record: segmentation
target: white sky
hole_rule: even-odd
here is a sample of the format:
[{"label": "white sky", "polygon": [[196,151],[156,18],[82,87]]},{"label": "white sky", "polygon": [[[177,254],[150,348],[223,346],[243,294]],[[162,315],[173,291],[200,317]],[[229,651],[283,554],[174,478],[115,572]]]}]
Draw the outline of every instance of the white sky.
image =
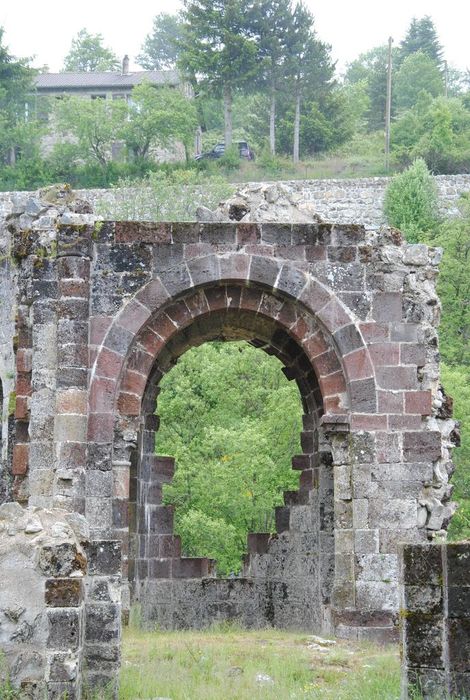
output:
[{"label": "white sky", "polygon": [[[0,0],[0,24],[5,30],[4,40],[14,56],[35,56],[34,65],[39,66],[47,64],[51,71],[59,71],[74,35],[84,26],[90,33],[102,33],[106,46],[114,50],[120,58],[128,52],[133,68],[133,57],[138,54],[144,38],[151,30],[153,17],[160,11],[173,12],[179,5],[178,0],[121,0],[76,0],[68,3],[63,0]],[[470,68],[470,43],[468,39],[470,23],[470,1],[461,0],[359,0],[305,0],[314,15],[317,33],[320,39],[332,45],[332,54],[340,70],[360,53],[387,41],[391,34],[396,44],[401,40],[413,16],[420,18],[427,14],[432,17],[449,64],[461,69]]]}]

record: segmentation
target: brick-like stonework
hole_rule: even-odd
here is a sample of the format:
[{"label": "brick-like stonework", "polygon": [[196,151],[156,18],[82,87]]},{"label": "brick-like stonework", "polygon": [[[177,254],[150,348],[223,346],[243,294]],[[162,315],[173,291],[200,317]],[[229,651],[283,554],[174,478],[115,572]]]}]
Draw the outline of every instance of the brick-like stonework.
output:
[{"label": "brick-like stonework", "polygon": [[[3,318],[15,323],[14,335],[5,338],[6,355],[16,363],[6,368],[15,379],[15,392],[8,404],[15,423],[3,438],[3,471],[11,488],[9,497],[26,506],[84,514],[90,530],[89,541],[118,543],[94,573],[104,580],[86,589],[84,659],[96,685],[115,673],[119,634],[116,599],[116,564],[122,552],[123,607],[138,601],[146,624],[171,628],[206,625],[215,620],[236,619],[251,627],[270,625],[333,632],[348,638],[394,639],[399,615],[397,542],[421,543],[443,534],[453,513],[450,452],[459,435],[450,413],[451,403],[440,384],[437,332],[440,306],[434,290],[441,250],[404,243],[398,231],[383,229],[379,232],[354,224],[313,223],[309,224],[96,222],[89,206],[66,189],[54,188],[37,196],[18,198],[2,229],[2,256],[10,262],[2,281],[9,302]],[[293,456],[292,467],[299,472],[299,490],[284,494],[284,505],[276,510],[276,533],[251,533],[242,579],[215,579],[211,560],[182,556],[178,537],[173,534],[173,509],[162,504],[162,485],[171,480],[175,466],[171,458],[154,454],[160,379],[189,347],[215,339],[244,339],[281,360],[286,377],[297,383],[303,404],[302,453]]]},{"label": "brick-like stonework", "polygon": [[470,542],[462,543],[415,545],[401,545],[400,550],[400,618],[402,658],[402,700],[414,697],[417,690],[421,693],[424,700],[468,698],[470,694]]}]

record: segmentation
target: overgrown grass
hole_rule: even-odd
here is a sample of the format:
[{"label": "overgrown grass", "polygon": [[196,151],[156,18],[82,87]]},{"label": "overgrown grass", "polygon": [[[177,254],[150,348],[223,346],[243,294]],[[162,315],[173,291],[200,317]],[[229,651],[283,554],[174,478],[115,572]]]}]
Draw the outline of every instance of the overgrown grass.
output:
[{"label": "overgrown grass", "polygon": [[133,700],[163,697],[173,700],[314,700],[318,698],[346,700],[398,700],[400,693],[400,680],[398,651],[396,647],[382,648],[370,645],[341,642],[322,651],[309,647],[310,639],[307,634],[268,630],[250,631],[223,627],[201,632],[144,632],[134,629],[127,629],[124,634],[120,700]]}]

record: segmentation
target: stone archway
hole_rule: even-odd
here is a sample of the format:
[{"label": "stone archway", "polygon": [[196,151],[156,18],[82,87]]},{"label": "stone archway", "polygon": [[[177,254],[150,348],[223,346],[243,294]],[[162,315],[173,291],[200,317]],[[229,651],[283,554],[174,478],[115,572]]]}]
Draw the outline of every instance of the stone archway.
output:
[{"label": "stone archway", "polygon": [[[346,428],[351,399],[349,394],[345,367],[335,339],[325,328],[325,323],[302,303],[296,303],[283,292],[269,292],[260,284],[216,283],[190,289],[168,300],[148,318],[134,334],[127,348],[118,380],[99,376],[101,366],[109,367],[111,347],[121,335],[116,328],[111,328],[95,363],[96,372],[91,391],[92,406],[103,410],[107,400],[113,415],[118,414],[112,457],[115,473],[122,482],[131,476],[131,521],[127,521],[127,494],[115,498],[113,504],[115,531],[127,548],[128,524],[131,532],[129,571],[134,593],[144,605],[144,616],[161,624],[202,625],[211,621],[207,610],[220,610],[221,583],[214,581],[197,590],[198,597],[205,591],[206,605],[194,606],[194,579],[207,577],[210,570],[208,561],[180,559],[177,540],[173,537],[171,508],[161,505],[159,485],[171,478],[173,464],[153,455],[157,423],[154,415],[159,379],[189,347],[217,338],[244,338],[282,360],[286,376],[297,381],[304,408],[303,454],[294,457],[293,466],[301,471],[300,492],[286,495],[286,506],[277,513],[277,530],[283,534],[280,542],[263,534],[250,537],[251,554],[244,571],[258,584],[258,611],[256,616],[240,591],[232,593],[238,600],[237,615],[247,621],[241,611],[251,610],[251,624],[275,623],[286,626],[305,626],[318,629],[328,616],[334,577],[334,533],[333,456],[322,424],[336,416],[336,424]],[[323,305],[334,304],[335,313],[324,318],[347,327],[348,315],[324,292],[322,297]],[[152,600],[174,600],[172,605],[155,605]],[[192,579],[191,596],[183,579]],[[185,611],[199,609],[199,615],[189,617]],[[246,584],[231,582],[231,590]],[[290,523],[297,521],[297,527],[290,531]],[[292,565],[297,567],[297,575],[293,574]],[[167,592],[171,581],[173,594]],[[93,404],[95,394],[99,403]],[[135,324],[135,305],[132,320]]]},{"label": "stone archway", "polygon": [[[15,283],[7,280],[16,308],[16,399],[12,457],[8,449],[8,469],[14,477],[13,496],[35,508],[85,515],[91,532],[86,537],[90,564],[83,600],[84,646],[76,650],[77,664],[86,663],[96,683],[115,677],[119,662],[119,626],[118,563],[122,548],[124,579],[128,579],[129,550],[128,527],[130,467],[138,448],[155,428],[149,405],[159,374],[190,344],[230,329],[249,334],[253,341],[282,354],[285,365],[302,387],[307,415],[316,417],[305,432],[318,433],[318,464],[302,470],[306,481],[324,466],[321,455],[328,452],[333,482],[334,551],[330,551],[331,606],[312,616],[308,624],[331,626],[343,637],[383,639],[393,633],[398,611],[397,542],[419,543],[445,527],[452,514],[449,481],[454,428],[439,385],[437,333],[439,307],[434,288],[439,256],[432,249],[404,244],[397,231],[370,232],[360,226],[331,224],[278,224],[101,222],[95,226],[87,208],[60,190],[57,201],[35,201],[32,225],[25,229],[20,207],[8,223],[8,248],[16,260]],[[258,575],[276,543],[253,537],[249,570],[252,596],[239,594],[239,610],[254,618],[259,610],[275,624],[284,625],[283,580]],[[216,591],[221,614],[236,604],[229,583],[220,584],[209,578],[170,579],[172,598],[182,609],[191,586]],[[281,512],[279,542],[292,536],[295,509],[311,505],[289,501],[289,529]],[[287,598],[292,610],[311,611],[318,592],[303,598],[300,592]],[[304,447],[309,460],[316,453],[316,439]],[[58,654],[68,649],[65,639],[55,649]]]}]

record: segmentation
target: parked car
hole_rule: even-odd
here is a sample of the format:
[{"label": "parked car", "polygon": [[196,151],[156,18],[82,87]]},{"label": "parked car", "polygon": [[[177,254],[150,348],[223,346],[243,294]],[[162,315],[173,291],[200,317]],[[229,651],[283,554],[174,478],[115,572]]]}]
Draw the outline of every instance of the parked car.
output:
[{"label": "parked car", "polygon": [[[216,145],[209,151],[196,155],[194,160],[216,159],[220,158],[224,155],[225,149],[225,144],[222,142]],[[249,160],[254,160],[255,157],[254,153],[246,141],[236,141],[232,144],[238,147],[240,157]]]}]

